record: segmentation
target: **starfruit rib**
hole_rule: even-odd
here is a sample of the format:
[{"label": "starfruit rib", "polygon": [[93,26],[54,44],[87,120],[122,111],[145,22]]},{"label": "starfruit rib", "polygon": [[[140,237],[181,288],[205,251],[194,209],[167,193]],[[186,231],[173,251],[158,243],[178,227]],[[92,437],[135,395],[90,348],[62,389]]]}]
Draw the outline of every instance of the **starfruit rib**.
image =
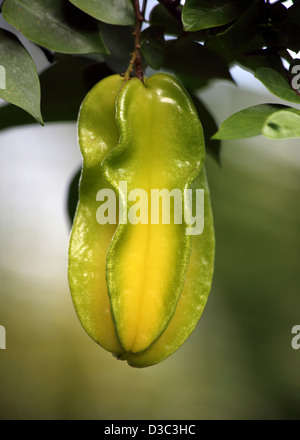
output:
[{"label": "starfruit rib", "polygon": [[[116,118],[120,133],[120,141],[116,148],[111,151],[102,163],[102,170],[109,183],[118,191],[120,181],[126,181],[128,192],[137,188],[144,190],[150,201],[151,189],[167,189],[171,191],[176,188],[183,192],[199,174],[204,160],[204,143],[202,127],[190,98],[181,85],[174,77],[166,74],[156,74],[145,81],[145,85],[137,79],[132,79],[125,84],[117,99]],[[137,353],[146,349],[159,337],[166,328],[174,313],[183,287],[191,249],[191,237],[186,234],[186,223],[174,224],[174,211],[171,216],[170,224],[151,224],[151,212],[148,208],[148,224],[120,224],[115,233],[107,253],[107,280],[112,312],[118,337],[124,350],[128,352]],[[121,190],[118,194],[124,207],[126,196]],[[129,213],[130,203],[125,214]]]},{"label": "starfruit rib", "polygon": [[99,190],[110,187],[101,172],[101,162],[111,149],[117,145],[119,137],[119,132],[115,120],[115,103],[117,95],[124,81],[119,75],[113,75],[102,80],[88,93],[81,106],[78,122],[78,140],[83,159],[83,165],[80,184],[79,201],[70,239],[69,252],[69,268],[68,272],[69,282],[72,298],[78,317],[82,325],[91,338],[107,350],[119,354],[123,351],[118,341],[111,316],[109,299],[107,291],[105,266],[106,262],[106,253],[117,225],[106,224],[101,226],[97,221],[96,214],[99,204],[96,200],[96,195]]},{"label": "starfruit rib", "polygon": [[189,265],[183,290],[176,308],[176,310],[168,326],[162,335],[147,349],[144,352],[136,354],[125,353],[121,355],[122,359],[126,359],[131,366],[138,367],[147,367],[158,363],[164,360],[171,355],[181,346],[194,330],[204,310],[211,289],[214,267],[215,245],[215,239],[212,210],[209,190],[204,167],[202,171],[190,188],[197,189],[204,189],[204,229],[202,234],[192,236],[192,247]]}]

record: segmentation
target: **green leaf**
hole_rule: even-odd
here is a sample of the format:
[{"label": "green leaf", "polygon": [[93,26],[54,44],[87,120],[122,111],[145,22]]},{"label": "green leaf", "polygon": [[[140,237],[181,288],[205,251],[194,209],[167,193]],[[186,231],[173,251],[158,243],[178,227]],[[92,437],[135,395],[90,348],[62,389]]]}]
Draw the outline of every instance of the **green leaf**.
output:
[{"label": "green leaf", "polygon": [[131,0],[113,0],[115,1],[107,0],[68,0],[83,11],[97,19],[103,22],[116,25],[130,25],[134,24],[134,12],[133,5]]},{"label": "green leaf", "polygon": [[283,100],[295,103],[300,103],[300,98],[297,94],[292,88],[285,77],[275,70],[267,67],[263,67],[258,69],[257,69],[255,73],[255,77],[261,81],[269,91]]},{"label": "green leaf", "polygon": [[218,132],[211,139],[238,139],[256,136],[262,134],[263,128],[268,117],[275,113],[284,109],[289,108],[279,104],[260,104],[235,113],[225,120],[221,125]]},{"label": "green leaf", "polygon": [[185,31],[196,31],[224,25],[229,23],[236,19],[241,14],[248,2],[237,0],[227,0],[225,3],[224,0],[187,0],[183,8],[182,19]]},{"label": "green leaf", "polygon": [[262,134],[266,137],[277,140],[285,139],[300,138],[300,110],[290,108],[285,110],[279,111],[271,115],[266,121],[262,131]]},{"label": "green leaf", "polygon": [[0,89],[0,98],[23,109],[35,118],[39,123],[43,124],[40,108],[40,86],[37,71],[34,62],[29,54],[17,38],[12,34],[4,30],[0,29],[0,58],[1,72],[5,80]]},{"label": "green leaf", "polygon": [[178,20],[162,5],[158,3],[152,10],[150,14],[150,24],[155,25],[164,26],[165,32],[166,34],[175,35],[180,35],[183,30],[182,23]]},{"label": "green leaf", "polygon": [[107,50],[102,39],[97,23],[94,19],[84,13],[67,1],[57,0],[5,0],[2,9],[3,15],[6,21],[16,28],[28,39],[44,47],[56,52],[75,54],[96,53],[107,53]]},{"label": "green leaf", "polygon": [[223,79],[232,81],[232,78],[228,69],[228,65],[215,53],[205,48],[200,44],[183,39],[181,40],[172,40],[168,42],[169,46],[165,58],[164,67],[176,73],[188,88],[199,88],[206,84],[213,79]]},{"label": "green leaf", "polygon": [[[68,121],[76,121],[81,103],[88,92],[95,84],[103,78],[114,73],[103,63],[96,63],[95,61],[81,57],[71,57],[67,56],[54,64],[43,73],[40,78],[42,93],[42,111],[45,122]],[[10,105],[0,107],[0,130],[10,127],[31,124],[33,121],[29,115],[17,107]]]},{"label": "green leaf", "polygon": [[165,51],[164,26],[150,26],[143,31],[141,37],[141,51],[145,59],[149,66],[156,70],[160,69],[164,61]]}]

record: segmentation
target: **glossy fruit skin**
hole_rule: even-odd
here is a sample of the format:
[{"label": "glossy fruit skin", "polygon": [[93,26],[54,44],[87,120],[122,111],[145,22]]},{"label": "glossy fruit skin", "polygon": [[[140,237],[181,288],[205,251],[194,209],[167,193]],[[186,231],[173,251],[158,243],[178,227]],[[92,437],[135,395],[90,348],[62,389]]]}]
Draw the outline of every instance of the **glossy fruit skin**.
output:
[{"label": "glossy fruit skin", "polygon": [[126,359],[131,366],[138,367],[143,367],[153,365],[163,361],[175,352],[186,340],[194,330],[204,310],[211,288],[214,268],[215,248],[215,239],[212,208],[211,206],[209,189],[204,166],[199,175],[191,186],[194,189],[204,189],[204,229],[202,234],[192,236],[191,255],[183,289],[174,314],[166,330],[148,349],[141,353],[137,354],[126,353],[121,355],[121,359]]},{"label": "glossy fruit skin", "polygon": [[69,263],[68,272],[69,284],[73,302],[80,322],[90,337],[107,350],[119,354],[123,352],[116,335],[110,311],[110,305],[106,282],[106,253],[117,225],[101,225],[97,222],[96,213],[99,204],[96,200],[96,194],[102,188],[108,188],[109,186],[101,171],[101,163],[110,150],[117,145],[119,136],[115,118],[115,103],[120,89],[124,80],[118,75],[113,75],[102,80],[89,92],[83,102],[79,113],[78,124],[78,139],[83,161],[82,171],[79,188],[79,199],[71,234],[69,248]]},{"label": "glossy fruit skin", "polygon": [[[80,187],[80,199],[71,236],[69,252],[69,282],[73,300],[79,319],[87,332],[96,342],[133,366],[144,367],[158,363],[172,354],[183,343],[193,330],[203,311],[211,286],[214,262],[214,234],[209,192],[203,165],[205,152],[202,127],[190,98],[180,83],[171,75],[157,73],[143,83],[136,78],[124,83],[121,77],[115,75],[102,80],[87,96],[82,105],[78,122],[79,142],[83,158],[83,169]],[[133,224],[99,225],[96,220],[96,192],[102,188],[113,188],[121,201],[124,213],[128,214],[131,206],[119,188],[119,181],[126,181],[128,192],[138,187],[150,196],[151,189],[171,189],[203,188],[205,193],[205,215],[204,232],[198,236],[186,235],[186,224],[151,224],[150,209],[147,224]]]}]

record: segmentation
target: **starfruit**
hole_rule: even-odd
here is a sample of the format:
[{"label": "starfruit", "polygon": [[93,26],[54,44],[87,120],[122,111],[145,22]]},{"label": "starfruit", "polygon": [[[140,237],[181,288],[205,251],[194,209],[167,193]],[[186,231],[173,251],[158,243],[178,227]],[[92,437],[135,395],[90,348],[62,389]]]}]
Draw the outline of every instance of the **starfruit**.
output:
[{"label": "starfruit", "polygon": [[[81,107],[78,122],[78,134],[83,163],[79,192],[79,200],[71,234],[69,250],[69,283],[73,302],[80,322],[91,338],[107,350],[136,367],[145,367],[161,362],[177,350],[193,331],[204,309],[211,287],[214,263],[214,249],[215,245],[212,210],[204,166],[205,150],[202,126],[191,100],[184,88],[175,78],[167,74],[155,74],[143,82],[136,78],[125,81],[120,75],[113,75],[102,80],[88,93]],[[194,235],[189,234],[186,217],[180,222],[175,221],[176,214],[175,203],[162,209],[169,209],[169,222],[163,222],[163,211],[154,223],[151,214],[151,198],[153,189],[160,191],[168,190],[170,195],[174,189],[184,195],[187,189],[202,189],[204,193],[204,228],[202,234]],[[116,195],[119,219],[118,224],[99,222],[97,216],[99,201],[97,195],[102,188],[112,190]],[[133,199],[129,200],[128,193],[133,194],[138,188],[135,201],[144,194],[149,197],[146,205],[139,206],[140,221],[128,222]],[[187,208],[187,202],[183,196],[181,209]],[[190,207],[190,216],[196,208],[195,205]],[[126,194],[124,188],[120,182],[126,183]]]}]

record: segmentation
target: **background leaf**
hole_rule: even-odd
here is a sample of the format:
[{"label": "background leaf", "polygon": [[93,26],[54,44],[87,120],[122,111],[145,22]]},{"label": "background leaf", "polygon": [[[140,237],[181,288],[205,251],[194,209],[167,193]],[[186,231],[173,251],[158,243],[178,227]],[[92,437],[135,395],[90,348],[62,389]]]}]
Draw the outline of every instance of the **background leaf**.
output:
[{"label": "background leaf", "polygon": [[55,0],[5,0],[2,9],[5,20],[21,32],[27,38],[32,41],[53,51],[58,52],[74,54],[93,53],[108,53],[104,44],[96,21],[84,13],[67,1]]},{"label": "background leaf", "polygon": [[164,26],[150,26],[143,31],[141,37],[141,51],[146,61],[152,68],[157,70],[161,68],[163,64],[165,55],[165,48],[166,48],[164,36]]},{"label": "background leaf", "polygon": [[232,115],[223,122],[218,132],[213,137],[213,139],[238,139],[256,136],[262,134],[263,128],[268,117],[276,112],[286,108],[285,106],[278,104],[262,104],[247,108]]},{"label": "background leaf", "polygon": [[[88,91],[99,81],[103,78],[113,73],[104,63],[97,63],[93,60],[82,57],[67,57],[63,58],[45,71],[40,78],[42,94],[42,111],[45,122],[64,121],[76,121],[81,103]],[[13,105],[0,106],[0,130],[13,126],[32,124],[32,118],[23,111]]]},{"label": "background leaf", "polygon": [[278,72],[273,69],[266,67],[258,68],[255,73],[255,77],[261,81],[269,91],[283,100],[291,102],[300,104],[300,98],[297,94],[291,87],[288,82],[286,78]]},{"label": "background leaf", "polygon": [[73,4],[85,12],[99,20],[106,23],[118,25],[130,25],[134,24],[134,13],[133,6],[131,0],[113,0],[115,1],[107,0],[68,0]]},{"label": "background leaf", "polygon": [[198,96],[196,96],[193,92],[189,90],[189,93],[192,99],[203,127],[204,134],[205,140],[205,147],[207,151],[217,162],[220,166],[221,161],[220,159],[221,145],[220,140],[216,139],[212,139],[212,135],[217,131],[218,127],[216,122],[213,116],[207,108],[203,103]]},{"label": "background leaf", "polygon": [[272,114],[267,120],[263,128],[262,133],[265,136],[269,138],[278,140],[283,139],[289,139],[296,138],[300,137],[300,111],[296,109],[287,109]]},{"label": "background leaf", "polygon": [[228,0],[225,2],[222,0],[187,0],[183,8],[182,19],[185,31],[195,31],[228,24],[238,17],[245,8],[249,2],[238,0]]},{"label": "background leaf", "polygon": [[110,53],[105,59],[108,65],[116,72],[120,73],[125,72],[129,64],[130,58],[134,48],[134,39],[132,33],[134,30],[134,26],[120,26],[101,23],[100,27],[102,35]]},{"label": "background leaf", "polygon": [[281,57],[277,54],[268,54],[263,50],[258,54],[251,54],[239,55],[235,57],[235,61],[240,65],[248,70],[250,69],[254,74],[259,68],[265,67],[269,67],[283,75],[285,74],[285,69]]},{"label": "background leaf", "polygon": [[[40,85],[36,67],[31,57],[16,36],[4,30],[0,29],[0,65],[4,67],[6,80],[6,89],[0,89],[0,98],[23,109],[35,118],[41,125],[43,122],[40,110]],[[0,124],[3,122],[0,119]]]},{"label": "background leaf", "polygon": [[260,49],[264,46],[264,39],[259,27],[260,20],[263,13],[262,6],[263,6],[262,2],[253,1],[250,6],[231,26],[219,33],[211,35],[205,44],[207,48],[217,51],[228,63],[234,60],[235,56],[251,52]]},{"label": "background leaf", "polygon": [[177,74],[188,88],[199,88],[205,86],[211,79],[223,79],[233,81],[226,63],[215,53],[205,48],[200,44],[183,39],[179,40],[170,40],[165,58],[164,67],[173,71]]},{"label": "background leaf", "polygon": [[156,25],[163,26],[166,34],[174,35],[178,35],[182,33],[183,29],[182,23],[178,20],[162,5],[158,3],[152,10],[150,14],[150,25]]},{"label": "background leaf", "polygon": [[285,37],[289,39],[287,43],[288,47],[297,53],[300,49],[300,3],[298,2],[289,8],[288,8],[286,16],[282,23],[281,28],[281,32],[283,32]]}]

